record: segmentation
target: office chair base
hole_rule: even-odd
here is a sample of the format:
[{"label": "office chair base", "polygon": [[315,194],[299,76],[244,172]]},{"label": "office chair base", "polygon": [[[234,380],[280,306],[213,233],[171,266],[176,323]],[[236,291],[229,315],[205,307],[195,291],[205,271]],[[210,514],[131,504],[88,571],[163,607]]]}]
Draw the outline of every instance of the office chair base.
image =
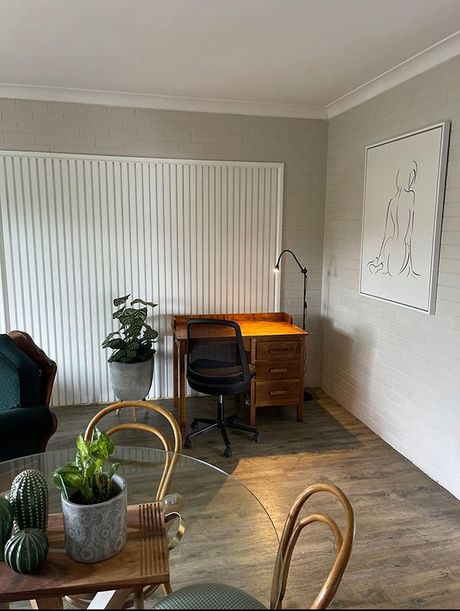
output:
[{"label": "office chair base", "polygon": [[[237,422],[236,415],[225,417],[223,417],[223,404],[219,403],[218,406],[218,420],[214,420],[206,418],[195,418],[191,425],[193,432],[186,436],[184,443],[185,448],[189,449],[192,447],[191,438],[215,428],[219,428],[221,432],[225,445],[224,455],[229,458],[232,454],[231,446],[226,428],[232,428],[236,430],[253,433],[252,441],[259,442],[260,438],[259,430],[254,427]],[[199,429],[198,427],[200,423],[208,425]]]}]

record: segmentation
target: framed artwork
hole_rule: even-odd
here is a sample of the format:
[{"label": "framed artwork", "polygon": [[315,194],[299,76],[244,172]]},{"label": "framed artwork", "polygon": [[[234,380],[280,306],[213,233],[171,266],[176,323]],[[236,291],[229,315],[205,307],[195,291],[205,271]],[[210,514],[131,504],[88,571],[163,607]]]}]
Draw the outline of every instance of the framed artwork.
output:
[{"label": "framed artwork", "polygon": [[360,281],[360,294],[411,308],[430,314],[434,313],[442,220],[450,123],[446,121],[366,147],[361,250]]}]

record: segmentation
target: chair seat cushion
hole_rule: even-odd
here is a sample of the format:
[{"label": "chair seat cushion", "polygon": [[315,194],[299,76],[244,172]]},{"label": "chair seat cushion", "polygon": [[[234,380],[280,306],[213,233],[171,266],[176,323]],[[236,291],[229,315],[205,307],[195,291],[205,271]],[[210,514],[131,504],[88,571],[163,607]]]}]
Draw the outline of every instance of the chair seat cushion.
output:
[{"label": "chair seat cushion", "polygon": [[225,363],[221,363],[214,361],[198,360],[191,366],[189,366],[189,374],[198,375],[209,377],[233,379],[242,377],[243,373],[242,367],[238,365],[233,365]]},{"label": "chair seat cushion", "polygon": [[201,610],[220,609],[266,609],[266,607],[258,600],[240,589],[220,583],[197,583],[180,589],[165,597],[153,606],[154,609],[197,609]]}]

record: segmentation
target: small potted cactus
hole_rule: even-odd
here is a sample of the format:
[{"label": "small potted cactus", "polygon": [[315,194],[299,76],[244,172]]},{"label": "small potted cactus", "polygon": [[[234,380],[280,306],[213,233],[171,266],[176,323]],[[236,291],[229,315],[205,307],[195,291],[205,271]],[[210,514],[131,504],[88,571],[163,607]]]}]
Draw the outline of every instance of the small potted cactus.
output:
[{"label": "small potted cactus", "polygon": [[94,563],[110,558],[119,552],[125,546],[127,539],[127,487],[125,479],[115,473],[119,465],[115,463],[110,463],[109,458],[116,447],[108,435],[95,427],[90,441],[85,441],[81,433],[76,440],[77,453],[74,461],[56,469],[53,473],[53,482],[61,491],[61,500],[64,523],[64,529],[67,554],[76,561],[87,563]]}]

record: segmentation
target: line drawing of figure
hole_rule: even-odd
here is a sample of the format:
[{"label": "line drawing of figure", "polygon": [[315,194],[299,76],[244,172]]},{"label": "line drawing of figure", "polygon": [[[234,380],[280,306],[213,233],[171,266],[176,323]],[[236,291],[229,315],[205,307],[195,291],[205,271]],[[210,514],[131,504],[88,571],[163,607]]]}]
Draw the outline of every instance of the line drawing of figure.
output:
[{"label": "line drawing of figure", "polygon": [[395,177],[396,191],[389,201],[387,207],[384,233],[378,254],[375,258],[367,263],[368,271],[373,274],[385,274],[391,276],[419,277],[420,275],[414,269],[412,258],[412,236],[414,223],[416,194],[413,187],[417,177],[418,163],[414,160],[403,167],[398,169]]}]

